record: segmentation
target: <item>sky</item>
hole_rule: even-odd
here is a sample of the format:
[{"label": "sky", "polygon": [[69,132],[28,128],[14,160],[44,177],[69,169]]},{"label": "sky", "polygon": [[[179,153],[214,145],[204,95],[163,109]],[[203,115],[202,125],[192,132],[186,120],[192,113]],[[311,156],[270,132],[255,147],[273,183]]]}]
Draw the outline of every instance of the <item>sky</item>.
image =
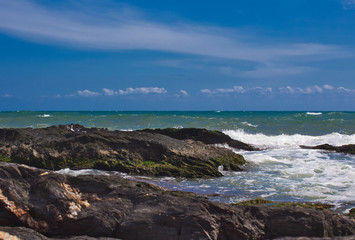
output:
[{"label": "sky", "polygon": [[49,111],[84,110],[218,110],[241,111],[246,110],[271,111],[355,111],[355,0],[271,0],[179,1],[159,0],[153,1],[133,0],[129,1],[103,0],[0,0],[0,111],[37,110]]}]

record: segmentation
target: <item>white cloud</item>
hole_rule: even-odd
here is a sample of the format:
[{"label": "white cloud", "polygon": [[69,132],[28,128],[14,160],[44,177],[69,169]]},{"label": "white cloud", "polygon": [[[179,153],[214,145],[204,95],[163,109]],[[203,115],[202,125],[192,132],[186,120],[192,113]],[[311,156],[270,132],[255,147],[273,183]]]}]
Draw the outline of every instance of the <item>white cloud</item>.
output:
[{"label": "white cloud", "polygon": [[355,89],[351,89],[340,86],[340,88],[339,86],[336,90],[337,92],[350,93],[355,93]]},{"label": "white cloud", "polygon": [[275,91],[270,87],[265,87],[267,88],[257,86],[255,87],[250,87],[246,88],[241,86],[235,86],[229,89],[228,88],[224,89],[220,88],[214,89],[202,89],[201,92],[205,94],[219,94],[223,95],[231,93],[246,93],[269,94],[274,94],[278,93],[283,94],[322,94],[325,90],[328,92],[346,93],[355,94],[355,89],[351,89],[343,87],[338,87],[336,88],[328,84],[325,84],[321,87],[316,85],[303,88],[286,86],[287,87],[280,87]]},{"label": "white cloud", "polygon": [[[169,24],[149,20],[125,10],[116,8],[112,9],[101,7],[99,11],[95,10],[87,1],[84,6],[68,10],[61,8],[46,8],[29,0],[18,0],[14,1],[0,0],[0,31],[20,37],[43,43],[66,45],[79,48],[111,50],[153,50],[214,57],[258,62],[281,61],[287,58],[293,58],[309,56],[337,57],[345,55],[343,50],[336,46],[310,43],[296,44],[283,43],[277,44],[268,44],[261,42],[262,36],[254,36],[254,42],[250,36],[246,41],[245,34],[235,30],[192,24]],[[251,75],[261,75],[261,68],[258,72],[250,72]],[[274,72],[282,72],[282,69],[273,69]],[[304,69],[296,69],[296,72]],[[169,63],[175,65],[180,63]]]},{"label": "white cloud", "polygon": [[335,88],[333,86],[326,84],[322,86],[324,88],[322,89],[328,90],[332,90]]},{"label": "white cloud", "polygon": [[207,89],[202,89],[201,92],[207,94],[219,94],[236,93],[244,93],[245,91],[245,89],[241,86],[235,86],[232,88],[218,88],[213,90]]},{"label": "white cloud", "polygon": [[78,90],[77,93],[79,96],[86,97],[92,97],[101,95],[101,93],[91,91],[87,90]]},{"label": "white cloud", "polygon": [[124,90],[118,90],[118,94],[121,95],[138,94],[152,94],[150,93],[159,94],[163,94],[167,93],[166,89],[165,88],[151,87],[142,87],[140,88],[127,88]]},{"label": "white cloud", "polygon": [[118,94],[118,92],[110,89],[104,88],[102,90],[104,93],[104,95],[109,96],[113,96]]},{"label": "white cloud", "polygon": [[254,87],[247,90],[249,90],[249,91],[261,93],[272,93],[273,89],[270,87],[266,88],[258,87]]},{"label": "white cloud", "polygon": [[4,94],[0,96],[3,98],[12,98],[13,96],[9,94]]},{"label": "white cloud", "polygon": [[324,89],[330,90],[329,89],[320,87],[317,85],[313,85],[315,86],[312,86],[304,88],[298,88],[300,87],[293,88],[289,86],[285,87],[280,87],[279,90],[281,93],[296,94],[308,94],[319,93],[323,93]]},{"label": "white cloud", "polygon": [[184,96],[188,96],[189,95],[187,91],[185,90],[180,90],[179,93]]}]

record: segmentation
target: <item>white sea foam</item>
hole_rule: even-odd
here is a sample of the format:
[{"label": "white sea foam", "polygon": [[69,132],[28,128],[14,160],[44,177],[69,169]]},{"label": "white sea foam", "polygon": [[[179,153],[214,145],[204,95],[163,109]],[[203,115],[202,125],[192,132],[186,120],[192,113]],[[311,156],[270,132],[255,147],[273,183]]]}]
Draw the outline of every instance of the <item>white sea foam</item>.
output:
[{"label": "white sea foam", "polygon": [[322,115],[322,112],[308,112],[305,114],[310,115]]},{"label": "white sea foam", "polygon": [[318,136],[303,135],[299,134],[288,135],[284,134],[272,136],[260,133],[254,134],[247,133],[241,129],[239,130],[227,130],[222,132],[228,135],[232,138],[240,141],[258,146],[275,147],[297,147],[300,145],[307,145],[311,146],[315,145],[326,144],[337,146],[348,144],[355,144],[355,134],[349,135],[342,134],[338,133],[334,133]]},{"label": "white sea foam", "polygon": [[[299,148],[299,145],[315,145],[327,143],[333,145],[355,144],[355,135],[347,135],[335,133],[319,136],[312,136],[296,134],[292,135],[284,135],[270,136],[263,134],[249,134],[241,130],[234,131],[230,130],[224,132],[234,139],[259,146],[267,147],[264,151],[250,152],[240,152],[250,165],[247,171],[235,174],[235,182],[239,182],[239,186],[244,189],[251,189],[264,191],[262,195],[275,197],[273,192],[265,191],[265,188],[275,188],[278,196],[288,196],[298,199],[310,199],[342,205],[346,201],[354,204],[355,188],[355,156],[338,153],[329,153],[317,150]],[[253,179],[253,181],[240,181],[243,179]]]},{"label": "white sea foam", "polygon": [[51,117],[51,115],[49,114],[44,114],[42,115],[37,115],[37,117],[46,118]]},{"label": "white sea foam", "polygon": [[[316,201],[327,202],[335,204],[342,202],[354,202],[355,190],[355,156],[339,154],[329,154],[315,150],[291,148],[287,149],[283,148],[265,150],[260,152],[243,152],[243,156],[252,166],[253,171],[250,170],[245,172],[235,173],[233,182],[238,183],[239,187],[247,190],[264,191],[263,195],[274,195],[275,192],[279,195],[302,199],[312,199]],[[244,179],[253,179],[253,181],[240,181]],[[267,191],[266,188],[275,189],[275,191]]]},{"label": "white sea foam", "polygon": [[245,121],[246,122],[242,122],[242,124],[252,127],[256,127],[255,128],[259,126],[257,125],[255,125]]}]

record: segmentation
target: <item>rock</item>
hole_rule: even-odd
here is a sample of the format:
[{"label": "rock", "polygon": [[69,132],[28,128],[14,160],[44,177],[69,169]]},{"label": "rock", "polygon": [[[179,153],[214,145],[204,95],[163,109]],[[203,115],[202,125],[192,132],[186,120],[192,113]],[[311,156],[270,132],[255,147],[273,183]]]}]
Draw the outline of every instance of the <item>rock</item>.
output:
[{"label": "rock", "polygon": [[121,240],[118,238],[98,238],[86,236],[63,237],[58,236],[60,237],[49,238],[35,231],[35,230],[23,227],[0,227],[0,239],[5,240],[25,240],[29,239],[34,240],[57,240],[61,239],[72,240]]},{"label": "rock", "polygon": [[118,176],[71,176],[11,163],[0,163],[0,225],[5,226],[30,228],[48,237],[79,236],[122,238],[126,240],[167,239],[211,239],[215,240],[220,239],[269,239],[289,236],[326,237],[355,235],[355,223],[338,214],[332,212],[305,208],[257,206],[233,206],[210,201],[206,198],[197,196],[192,193],[167,190],[150,184],[124,179]]},{"label": "rock", "polygon": [[218,177],[223,175],[217,168],[222,165],[225,170],[240,171],[245,161],[243,157],[228,149],[207,145],[201,142],[190,140],[181,140],[160,134],[137,131],[133,132],[117,131],[110,131],[106,129],[88,128],[78,125],[62,125],[39,129],[0,129],[0,161],[21,163],[36,167],[55,170],[71,167],[75,169],[90,168],[105,170],[115,170],[132,174],[194,178]]},{"label": "rock", "polygon": [[307,237],[285,237],[274,239],[277,240],[355,240],[355,235],[351,236],[339,237]]},{"label": "rock", "polygon": [[334,205],[325,203],[302,202],[276,202],[269,200],[261,198],[257,198],[255,199],[248,200],[244,201],[241,201],[236,203],[232,203],[232,205],[237,205],[235,206],[244,205],[267,205],[277,207],[290,207],[309,208],[321,210],[326,210],[330,209],[334,207]]},{"label": "rock", "polygon": [[350,212],[345,215],[349,216],[349,218],[355,220],[355,208],[353,208],[348,211]]},{"label": "rock", "polygon": [[350,154],[355,154],[355,144],[344,145],[340,146],[334,146],[327,144],[321,144],[323,145],[311,146],[306,146],[302,145],[299,147],[306,149],[317,149],[329,151],[333,151],[341,153]]},{"label": "rock", "polygon": [[231,147],[240,150],[252,151],[256,151],[261,150],[249,144],[247,144],[237,140],[234,140],[230,137],[222,132],[209,130],[205,129],[191,128],[184,128],[180,129],[172,128],[168,128],[164,129],[149,129],[139,130],[145,132],[156,133],[169,136],[170,137],[182,140],[190,139],[195,141],[199,141],[208,144],[226,144]]}]

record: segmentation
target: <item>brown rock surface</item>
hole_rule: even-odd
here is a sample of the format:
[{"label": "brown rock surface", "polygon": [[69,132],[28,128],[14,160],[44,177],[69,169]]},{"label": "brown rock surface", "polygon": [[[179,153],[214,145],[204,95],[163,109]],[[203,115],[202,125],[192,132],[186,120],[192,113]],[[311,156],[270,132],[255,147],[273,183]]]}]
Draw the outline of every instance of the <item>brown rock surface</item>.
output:
[{"label": "brown rock surface", "polygon": [[86,235],[93,237],[113,237],[127,240],[134,239],[173,239],[213,239],[217,240],[230,239],[269,239],[288,236],[326,237],[355,235],[355,223],[342,216],[329,211],[288,207],[254,206],[235,206],[212,202],[203,197],[199,197],[192,193],[166,190],[150,184],[123,179],[117,176],[84,176],[74,177],[53,172],[10,163],[0,163],[0,225],[5,226],[30,228],[49,237]]}]

